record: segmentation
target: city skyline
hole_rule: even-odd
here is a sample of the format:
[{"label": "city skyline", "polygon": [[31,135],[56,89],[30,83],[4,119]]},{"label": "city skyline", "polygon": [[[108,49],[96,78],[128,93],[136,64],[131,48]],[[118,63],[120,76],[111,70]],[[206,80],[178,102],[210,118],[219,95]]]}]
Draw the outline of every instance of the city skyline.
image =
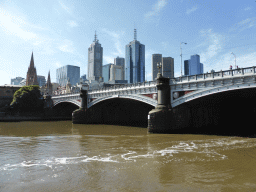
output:
[{"label": "city skyline", "polygon": [[125,46],[132,40],[134,27],[138,30],[138,38],[145,46],[145,72],[147,81],[152,80],[152,67],[151,58],[153,53],[160,53],[166,57],[174,58],[175,77],[180,76],[180,42],[187,42],[182,45],[182,63],[192,55],[198,54],[204,66],[204,73],[213,70],[228,70],[230,65],[234,65],[236,56],[236,64],[240,67],[248,67],[253,66],[256,59],[255,48],[255,32],[256,28],[255,13],[256,3],[252,1],[243,2],[237,1],[213,2],[180,0],[175,2],[164,0],[157,0],[143,1],[134,3],[115,1],[104,2],[97,0],[93,2],[80,2],[75,0],[71,2],[63,0],[47,1],[39,0],[36,4],[32,2],[23,3],[17,0],[6,0],[0,3],[0,37],[2,44],[0,56],[0,85],[11,83],[11,79],[18,77],[26,78],[27,69],[29,65],[32,50],[34,54],[34,62],[37,70],[37,74],[46,77],[50,69],[52,82],[56,82],[56,69],[66,65],[73,65],[81,67],[81,74],[87,74],[88,58],[88,48],[93,40],[93,36],[96,30],[101,44],[104,49],[103,58],[103,64],[112,63],[117,56],[125,58]]}]

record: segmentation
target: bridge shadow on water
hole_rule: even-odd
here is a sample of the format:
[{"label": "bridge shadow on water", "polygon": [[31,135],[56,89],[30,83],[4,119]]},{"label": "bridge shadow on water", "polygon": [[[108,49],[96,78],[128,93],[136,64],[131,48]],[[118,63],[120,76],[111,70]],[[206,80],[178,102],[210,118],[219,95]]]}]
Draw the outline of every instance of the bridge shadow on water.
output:
[{"label": "bridge shadow on water", "polygon": [[78,106],[72,103],[67,102],[63,102],[61,103],[60,103],[53,107],[51,113],[53,117],[60,117],[60,119],[64,117],[70,119],[70,120],[72,119],[72,115],[73,111],[79,108]]},{"label": "bridge shadow on water", "polygon": [[143,127],[147,127],[148,123],[147,117],[150,110],[152,110],[154,107],[145,103],[138,101],[130,99],[118,98],[113,98],[115,99],[111,99],[103,101],[94,105],[90,108],[87,110],[88,116],[87,118],[89,119],[90,123],[99,124],[106,124],[119,125],[130,126]]},{"label": "bridge shadow on water", "polygon": [[175,129],[171,133],[185,133],[198,134],[217,135],[240,136],[246,136],[255,137],[256,135],[255,123],[256,115],[256,91],[255,87],[250,89],[244,89],[225,92],[215,94],[193,100],[187,103],[185,103],[173,109],[173,113],[175,121],[174,125]]}]

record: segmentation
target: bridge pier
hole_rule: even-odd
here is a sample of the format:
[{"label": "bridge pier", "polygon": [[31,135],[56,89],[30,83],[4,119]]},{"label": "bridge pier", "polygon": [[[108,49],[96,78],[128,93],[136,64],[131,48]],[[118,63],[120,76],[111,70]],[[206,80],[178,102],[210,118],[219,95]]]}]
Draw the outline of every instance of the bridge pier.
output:
[{"label": "bridge pier", "polygon": [[169,78],[162,77],[162,76],[159,72],[157,79],[157,88],[158,96],[157,105],[154,109],[149,112],[148,117],[148,132],[153,133],[169,133],[172,125],[172,113],[170,101],[170,93]]},{"label": "bridge pier", "polygon": [[81,90],[80,97],[82,98],[81,107],[73,112],[72,115],[72,123],[75,124],[83,124],[87,123],[86,113],[87,109],[87,90]]}]

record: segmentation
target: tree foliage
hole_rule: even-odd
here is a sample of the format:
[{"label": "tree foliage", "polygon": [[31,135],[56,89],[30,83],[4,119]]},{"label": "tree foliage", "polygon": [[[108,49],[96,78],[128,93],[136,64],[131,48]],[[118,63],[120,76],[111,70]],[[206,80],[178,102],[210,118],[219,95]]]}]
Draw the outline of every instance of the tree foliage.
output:
[{"label": "tree foliage", "polygon": [[43,109],[43,98],[40,92],[39,87],[38,85],[32,85],[28,86],[24,86],[22,87],[14,93],[13,100],[10,105],[13,108],[18,109],[22,111],[30,111],[34,109]]}]

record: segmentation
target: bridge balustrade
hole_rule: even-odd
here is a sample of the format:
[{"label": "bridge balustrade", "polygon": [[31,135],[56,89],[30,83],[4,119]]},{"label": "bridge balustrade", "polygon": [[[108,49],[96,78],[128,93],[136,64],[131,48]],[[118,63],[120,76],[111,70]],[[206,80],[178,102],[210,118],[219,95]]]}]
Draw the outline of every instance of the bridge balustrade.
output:
[{"label": "bridge balustrade", "polygon": [[185,76],[174,78],[173,77],[170,81],[170,84],[173,84],[185,82],[199,80],[209,79],[220,78],[226,77],[239,76],[252,73],[256,73],[255,68],[255,66],[246,68],[231,69],[233,70],[220,71],[211,73],[207,73],[195,75],[189,76]]}]

